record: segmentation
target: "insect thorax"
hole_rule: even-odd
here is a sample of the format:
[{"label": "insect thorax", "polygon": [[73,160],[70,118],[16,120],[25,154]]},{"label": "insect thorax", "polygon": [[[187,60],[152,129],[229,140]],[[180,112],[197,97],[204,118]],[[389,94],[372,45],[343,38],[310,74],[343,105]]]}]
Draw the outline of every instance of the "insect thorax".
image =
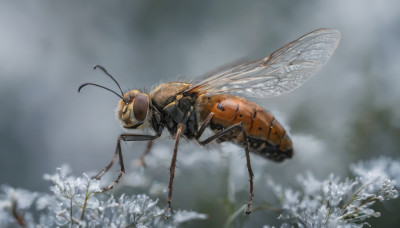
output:
[{"label": "insect thorax", "polygon": [[183,134],[188,138],[193,138],[197,135],[198,125],[196,118],[196,110],[194,104],[195,100],[192,96],[186,96],[177,93],[191,85],[187,83],[166,83],[162,84],[153,90],[150,96],[154,110],[153,119],[152,121],[153,129],[155,125],[160,125],[167,128],[172,136],[176,134],[178,124],[183,124],[184,128]]}]

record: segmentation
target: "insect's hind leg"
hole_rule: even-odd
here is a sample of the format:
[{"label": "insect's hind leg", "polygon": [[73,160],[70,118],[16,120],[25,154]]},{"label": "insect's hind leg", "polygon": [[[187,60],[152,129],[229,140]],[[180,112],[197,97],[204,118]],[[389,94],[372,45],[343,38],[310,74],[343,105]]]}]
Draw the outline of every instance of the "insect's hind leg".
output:
[{"label": "insect's hind leg", "polygon": [[251,207],[253,199],[254,194],[253,191],[253,179],[254,175],[252,169],[250,159],[248,138],[244,127],[242,123],[239,123],[231,126],[202,141],[198,141],[200,137],[203,132],[205,127],[209,125],[213,116],[213,112],[212,114],[211,112],[204,122],[203,126],[201,128],[203,131],[199,132],[200,134],[196,137],[196,141],[201,145],[205,145],[222,136],[230,133],[239,128],[241,128],[241,131],[243,135],[244,146],[245,150],[247,165],[249,175],[250,189],[249,200],[245,214],[247,215],[251,213]]},{"label": "insect's hind leg", "polygon": [[118,183],[122,176],[125,171],[121,149],[120,142],[121,140],[128,141],[146,141],[153,140],[159,137],[161,135],[154,135],[156,136],[150,135],[130,134],[122,134],[118,137],[117,142],[117,144],[115,152],[111,161],[104,169],[91,179],[98,179],[98,180],[111,168],[115,161],[117,154],[119,155],[119,159],[120,169],[118,177],[109,185],[101,189],[101,193],[109,190],[112,189],[115,184]]}]

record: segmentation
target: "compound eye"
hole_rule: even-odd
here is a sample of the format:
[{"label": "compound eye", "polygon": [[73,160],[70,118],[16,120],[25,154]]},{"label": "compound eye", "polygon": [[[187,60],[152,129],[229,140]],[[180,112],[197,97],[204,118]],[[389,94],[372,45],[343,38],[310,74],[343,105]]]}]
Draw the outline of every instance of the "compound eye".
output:
[{"label": "compound eye", "polygon": [[135,119],[140,122],[143,122],[145,119],[146,118],[149,105],[149,102],[147,96],[143,94],[140,93],[136,95],[133,106],[133,111]]}]

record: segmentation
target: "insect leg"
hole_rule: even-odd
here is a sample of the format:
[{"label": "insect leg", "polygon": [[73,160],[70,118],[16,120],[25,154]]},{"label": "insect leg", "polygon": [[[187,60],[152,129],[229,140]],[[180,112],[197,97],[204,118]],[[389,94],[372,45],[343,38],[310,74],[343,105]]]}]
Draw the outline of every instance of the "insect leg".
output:
[{"label": "insect leg", "polygon": [[[92,179],[95,179],[100,180],[103,175],[109,170],[114,163],[117,155],[118,154],[118,150],[116,149],[113,156],[111,161],[103,170],[99,172],[96,176],[92,177]],[[119,139],[117,143],[119,144]]]},{"label": "insect leg", "polygon": [[178,124],[176,136],[176,140],[174,148],[174,150],[171,162],[170,171],[170,178],[168,188],[168,210],[172,212],[171,204],[172,200],[173,185],[175,169],[176,165],[177,152],[180,136],[182,132],[183,128],[183,125],[179,124]]},{"label": "insect leg", "polygon": [[119,155],[119,160],[121,171],[120,169],[119,174],[117,178],[109,185],[101,189],[101,192],[103,192],[113,188],[114,185],[119,182],[120,179],[125,172],[122,153],[121,150],[120,142],[121,140],[128,141],[146,141],[153,140],[159,137],[161,135],[154,135],[156,136],[150,135],[130,134],[121,134],[118,138],[117,140],[117,144],[115,152],[111,161],[101,172],[91,179],[100,179],[111,167],[114,164],[117,154]]},{"label": "insect leg", "polygon": [[154,140],[152,140],[148,142],[145,150],[141,156],[139,162],[140,160],[140,165],[145,167],[146,165],[144,160],[145,156],[149,153],[154,143]]},{"label": "insect leg", "polygon": [[196,140],[198,140],[200,138],[204,131],[207,126],[208,126],[215,114],[212,112],[210,112],[210,113],[204,121],[201,127],[198,132],[197,137],[196,135]]},{"label": "insect leg", "polygon": [[[202,141],[199,141],[199,139],[201,135],[199,134],[196,138],[196,140],[199,144],[204,145],[205,145],[222,136],[230,133],[236,129],[241,127],[243,125],[240,123],[233,125],[221,131],[220,131],[206,139]],[[245,134],[244,128],[243,126],[242,129]],[[201,133],[203,133],[202,131]],[[200,131],[199,132],[200,134]]]},{"label": "insect leg", "polygon": [[195,137],[199,144],[204,145],[205,145],[222,136],[230,133],[236,129],[240,127],[243,135],[243,138],[246,157],[247,166],[249,175],[250,187],[249,201],[248,204],[247,208],[245,212],[247,215],[251,213],[251,207],[253,199],[254,194],[253,191],[253,179],[254,175],[252,169],[250,160],[249,145],[248,138],[244,127],[242,123],[238,123],[229,127],[202,141],[197,140],[201,136]]},{"label": "insect leg", "polygon": [[254,175],[252,169],[250,160],[249,145],[247,135],[244,128],[242,124],[241,124],[244,142],[245,151],[246,157],[247,166],[249,175],[250,187],[249,199],[248,206],[245,212],[246,215],[249,215],[251,212],[251,207],[253,199],[254,194],[253,189],[253,179]]}]

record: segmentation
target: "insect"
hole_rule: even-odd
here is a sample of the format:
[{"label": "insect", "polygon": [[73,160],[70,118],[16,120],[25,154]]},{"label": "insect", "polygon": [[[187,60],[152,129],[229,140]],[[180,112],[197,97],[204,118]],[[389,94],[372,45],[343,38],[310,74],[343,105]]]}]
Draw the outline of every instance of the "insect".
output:
[{"label": "insect", "polygon": [[[285,130],[273,115],[255,103],[245,100],[242,96],[265,98],[282,95],[290,92],[304,83],[318,72],[330,58],[340,41],[340,33],[337,29],[323,28],[304,35],[296,40],[287,44],[268,56],[248,63],[234,65],[228,69],[220,70],[190,83],[184,82],[174,82],[161,84],[149,93],[137,90],[133,90],[123,93],[119,83],[101,66],[97,65],[93,68],[99,68],[116,83],[121,94],[103,86],[92,83],[83,83],[77,91],[88,85],[96,86],[112,92],[119,97],[117,117],[125,129],[136,129],[142,126],[150,126],[154,131],[154,135],[131,133],[123,133],[118,137],[115,151],[110,163],[93,178],[99,179],[107,172],[119,155],[120,171],[118,177],[109,185],[101,190],[106,191],[112,188],[120,179],[125,171],[120,141],[148,141],[146,152],[151,148],[153,141],[161,136],[165,127],[175,139],[175,143],[169,171],[170,175],[168,190],[168,211],[171,207],[175,167],[180,137],[196,140],[200,145],[205,145],[213,141],[222,142],[232,142],[243,148],[245,153],[250,185],[249,198],[245,213],[250,215],[253,198],[253,173],[250,161],[250,152],[274,161],[280,162],[287,158],[291,158],[293,154],[292,142]],[[209,127],[214,134],[207,138],[201,139],[204,132]]]}]

